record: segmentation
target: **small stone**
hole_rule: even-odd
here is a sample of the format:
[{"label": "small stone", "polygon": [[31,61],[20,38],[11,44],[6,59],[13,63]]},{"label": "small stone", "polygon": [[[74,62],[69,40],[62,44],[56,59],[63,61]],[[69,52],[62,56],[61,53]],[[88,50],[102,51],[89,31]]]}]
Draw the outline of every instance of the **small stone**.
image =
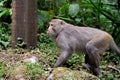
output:
[{"label": "small stone", "polygon": [[23,75],[16,75],[15,78],[15,80],[25,80],[23,77]]},{"label": "small stone", "polygon": [[34,63],[38,62],[38,58],[36,56],[32,56],[32,57],[24,59],[23,62],[28,63]]}]

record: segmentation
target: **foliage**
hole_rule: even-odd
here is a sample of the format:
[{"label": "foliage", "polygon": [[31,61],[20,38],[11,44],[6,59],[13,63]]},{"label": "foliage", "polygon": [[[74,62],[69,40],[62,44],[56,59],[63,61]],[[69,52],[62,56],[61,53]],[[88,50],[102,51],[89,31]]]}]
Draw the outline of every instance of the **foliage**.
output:
[{"label": "foliage", "polygon": [[[39,53],[43,62],[41,65],[44,65],[48,67],[53,66],[58,57],[58,53],[59,53],[58,49],[56,49],[56,46],[46,33],[46,31],[49,21],[53,18],[59,18],[64,20],[71,24],[83,26],[88,26],[98,28],[103,30],[106,31],[112,35],[118,45],[120,46],[120,8],[118,3],[114,0],[38,0],[38,35],[37,33],[38,39],[38,44],[39,49],[35,50],[35,53]],[[5,49],[9,47],[11,40],[11,13],[12,15],[11,6],[11,1],[13,0],[0,0],[0,48]],[[83,58],[84,56],[81,57],[76,55],[73,55],[73,57],[69,59],[65,65],[66,67],[70,66],[71,69],[78,69],[81,67],[77,64],[81,64],[80,60],[81,61],[83,61]],[[111,54],[108,54],[104,55],[104,60],[108,62],[108,63],[106,64],[111,65],[111,63],[115,64],[119,64],[119,62],[120,58],[116,56],[117,55],[112,52],[109,53]],[[36,64],[34,65],[27,65],[28,69],[30,69],[31,70],[27,73],[31,75],[31,78],[35,78],[34,74],[41,74],[43,71],[43,67],[38,67],[40,66]],[[118,73],[110,70],[109,75],[106,71],[105,73],[101,80],[109,80],[115,78]],[[0,76],[1,78],[4,74],[6,70],[4,63],[0,64],[0,72]],[[24,42],[21,41],[18,45],[19,47],[23,47],[25,45]]]},{"label": "foliage", "polygon": [[0,62],[0,80],[5,74],[7,69],[5,64],[2,62]]},{"label": "foliage", "polygon": [[84,55],[73,54],[71,58],[69,59],[65,65],[65,66],[70,68],[73,69],[78,69],[79,70],[81,66],[82,65],[78,65],[78,64],[82,64],[83,61],[84,63]]},{"label": "foliage", "polygon": [[38,34],[38,43],[37,45],[38,47],[45,46],[47,43],[49,47],[54,46],[55,46],[55,45],[50,37],[45,33],[40,33],[42,34]]},{"label": "foliage", "polygon": [[39,10],[38,11],[38,33],[46,32],[44,31],[46,30],[48,25],[46,25],[50,20],[50,16],[48,12],[47,11]]},{"label": "foliage", "polygon": [[16,47],[23,48],[24,48],[26,47],[26,43],[24,42],[22,38],[18,37],[17,39],[18,43],[17,42]]},{"label": "foliage", "polygon": [[[11,19],[10,21],[10,16],[12,12],[11,11],[10,7],[11,3],[10,5],[11,1],[9,0],[1,0],[0,3],[0,23],[1,21],[8,22],[10,23]],[[8,19],[8,20],[7,21],[7,19]]]},{"label": "foliage", "polygon": [[35,64],[29,63],[20,64],[22,63],[17,63],[15,64],[11,67],[14,67],[9,70],[7,70],[7,73],[10,73],[8,79],[8,80],[11,79],[15,79],[16,77],[16,75],[20,75],[24,78],[26,78],[29,79],[27,78],[34,80],[39,80],[36,78],[39,78],[38,74],[39,75],[43,75],[41,74],[45,72],[44,71],[43,66],[39,65],[39,63],[33,63]]},{"label": "foliage", "polygon": [[108,60],[109,62],[113,62],[115,64],[119,64],[119,61],[120,59],[118,55],[115,54],[117,53],[111,52],[110,54],[108,53],[104,55],[104,60]]},{"label": "foliage", "polygon": [[10,15],[11,17],[11,9],[9,8],[10,2],[10,0],[1,0],[0,3],[0,47],[5,48],[3,49],[7,48],[10,43],[11,39],[10,37],[11,31],[11,27],[9,23],[11,22]]},{"label": "foliage", "polygon": [[29,71],[25,72],[28,74],[26,75],[29,75],[32,80],[36,80],[36,76],[41,75],[42,75],[43,72],[44,74],[44,70],[42,66],[36,63],[34,64],[26,64],[26,66]]},{"label": "foliage", "polygon": [[69,14],[72,18],[76,17],[76,16],[79,12],[80,9],[79,4],[74,4],[76,3],[72,4],[69,6]]},{"label": "foliage", "polygon": [[7,48],[10,43],[11,39],[10,35],[11,33],[10,25],[6,23],[0,23],[0,47],[5,48],[3,49]]}]

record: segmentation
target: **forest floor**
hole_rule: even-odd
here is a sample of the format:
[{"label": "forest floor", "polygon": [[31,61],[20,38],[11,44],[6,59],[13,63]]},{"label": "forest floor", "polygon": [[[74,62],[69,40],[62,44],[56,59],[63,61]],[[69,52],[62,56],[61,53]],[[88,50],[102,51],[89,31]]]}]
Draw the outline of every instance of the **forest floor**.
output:
[{"label": "forest floor", "polygon": [[[33,49],[31,50],[21,49],[14,49],[8,48],[10,49],[0,51],[0,80],[11,80],[15,79],[18,80],[19,76],[20,78],[21,76],[25,78],[25,80],[41,80],[45,79],[46,76],[42,76],[46,73],[44,72],[48,72],[51,66],[53,66],[55,62],[56,61],[59,54],[59,50],[56,48],[50,48],[46,46],[45,47]],[[113,62],[103,61],[102,59],[101,63],[101,67],[103,75],[101,79],[102,80],[119,80],[120,78],[120,62],[117,64],[111,63]],[[73,55],[71,59],[69,59],[65,65],[67,67],[73,70],[80,70],[87,71],[83,69],[82,70],[81,66],[84,62],[84,56],[81,57],[76,55]],[[34,56],[36,59],[36,63],[27,63],[29,62],[23,60],[28,59]],[[87,72],[89,72],[88,70]]]}]

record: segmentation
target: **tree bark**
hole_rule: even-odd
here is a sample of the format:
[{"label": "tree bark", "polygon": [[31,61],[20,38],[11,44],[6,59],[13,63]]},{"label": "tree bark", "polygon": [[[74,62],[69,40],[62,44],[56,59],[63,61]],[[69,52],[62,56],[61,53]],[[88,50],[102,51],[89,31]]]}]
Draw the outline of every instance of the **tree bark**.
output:
[{"label": "tree bark", "polygon": [[16,48],[16,46],[18,42],[18,38],[22,38],[24,40],[22,41],[26,43],[26,48],[29,48],[31,46],[36,46],[37,42],[37,0],[12,0],[12,47],[15,48]]}]

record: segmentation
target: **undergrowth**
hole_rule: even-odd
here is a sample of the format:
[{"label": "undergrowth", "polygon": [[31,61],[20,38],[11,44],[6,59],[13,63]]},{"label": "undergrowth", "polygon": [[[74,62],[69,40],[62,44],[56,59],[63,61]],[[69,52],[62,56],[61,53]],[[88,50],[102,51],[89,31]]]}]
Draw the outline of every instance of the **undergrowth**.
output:
[{"label": "undergrowth", "polygon": [[[53,66],[60,54],[60,50],[58,49],[56,45],[47,35],[43,33],[39,35],[39,41],[41,42],[37,44],[39,44],[37,48],[29,50],[25,50],[20,48],[21,49],[13,49],[9,50],[9,47],[7,50],[3,51],[0,52],[1,56],[0,58],[3,58],[1,62],[0,60],[0,80],[2,80],[6,78],[8,80],[13,77],[14,77],[15,73],[15,69],[21,65],[24,67],[23,70],[24,75],[28,78],[32,80],[39,80],[39,78],[42,78],[44,73],[47,71],[49,71],[49,68],[53,67]],[[120,66],[119,59],[115,54],[111,52],[112,53],[106,53],[108,54],[104,55],[102,60],[100,64],[100,65],[103,75],[101,78],[101,80],[111,80],[116,79],[116,80],[120,78],[119,72]],[[82,65],[84,62],[84,55],[79,55],[75,54],[70,58],[69,58],[67,62],[66,62],[64,66],[73,70],[78,70],[87,71],[83,69],[82,70]],[[21,60],[29,53],[31,55],[36,55],[39,59],[39,61],[35,64],[30,64],[22,63]],[[11,64],[11,58],[15,59],[14,61],[15,61],[14,64]],[[1,53],[5,54],[3,53],[7,54],[7,57],[1,55],[3,54]],[[15,58],[20,58],[18,59]],[[108,67],[111,66],[113,67]],[[9,59],[10,57],[10,61]],[[11,75],[13,76],[10,76]]]}]

